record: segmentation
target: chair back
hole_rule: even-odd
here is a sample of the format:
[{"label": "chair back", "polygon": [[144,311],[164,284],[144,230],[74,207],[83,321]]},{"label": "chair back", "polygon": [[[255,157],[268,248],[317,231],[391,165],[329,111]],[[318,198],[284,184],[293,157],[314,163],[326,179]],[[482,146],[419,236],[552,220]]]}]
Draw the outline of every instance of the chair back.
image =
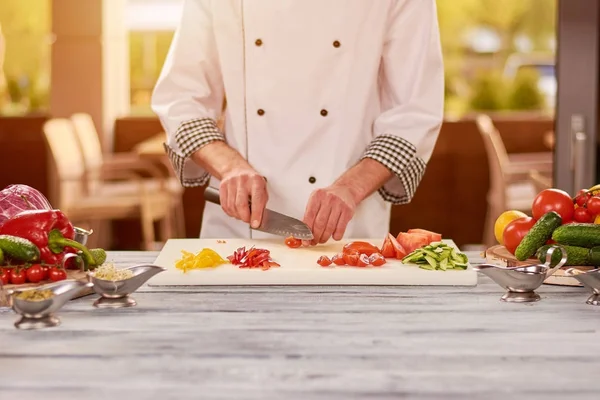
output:
[{"label": "chair back", "polygon": [[87,187],[89,193],[96,193],[99,189],[101,185],[103,160],[103,154],[100,140],[91,115],[86,113],[75,113],[70,118],[73,125],[83,157],[83,161],[86,172],[86,181]]},{"label": "chair back", "polygon": [[500,209],[504,210],[506,202],[506,177],[504,171],[509,162],[508,154],[501,137],[493,122],[489,116],[484,114],[480,114],[476,116],[475,121],[483,140],[486,152],[490,174],[490,191],[488,195],[488,202],[494,202]]}]

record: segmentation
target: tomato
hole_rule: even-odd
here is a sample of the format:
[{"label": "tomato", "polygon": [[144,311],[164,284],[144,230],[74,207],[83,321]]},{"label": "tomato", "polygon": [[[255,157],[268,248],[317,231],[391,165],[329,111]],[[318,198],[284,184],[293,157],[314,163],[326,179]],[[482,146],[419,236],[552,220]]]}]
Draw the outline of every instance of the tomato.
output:
[{"label": "tomato", "polygon": [[390,258],[395,258],[396,256],[396,252],[393,244],[390,238],[396,239],[390,234],[388,234],[383,243],[381,249],[381,253],[383,257]]},{"label": "tomato", "polygon": [[40,282],[43,278],[43,273],[42,269],[40,265],[36,264],[37,265],[33,265],[27,269],[25,273],[28,281],[32,283],[36,283]]},{"label": "tomato", "polygon": [[285,243],[288,247],[293,248],[297,248],[301,246],[302,245],[302,241],[299,239],[292,237],[294,236],[290,236],[285,239]]},{"label": "tomato", "polygon": [[442,235],[438,233],[423,229],[410,229],[406,232],[409,233],[418,233],[427,235],[429,238],[430,242],[438,242],[442,240]]},{"label": "tomato", "polygon": [[25,272],[21,269],[14,268],[10,273],[10,280],[11,284],[17,284],[15,285],[27,283],[26,282],[26,276]]},{"label": "tomato", "polygon": [[594,196],[588,200],[586,207],[591,214],[595,216],[600,214],[600,197]]},{"label": "tomato", "polygon": [[386,263],[386,260],[382,254],[378,253],[373,253],[369,258],[369,262],[371,265],[376,266],[376,267],[381,266]]},{"label": "tomato", "polygon": [[322,266],[324,267],[328,266],[332,264],[332,261],[328,258],[330,257],[325,256],[322,256],[318,259],[317,263]]},{"label": "tomato", "polygon": [[417,249],[427,245],[430,243],[429,237],[427,235],[419,233],[404,233],[402,232],[398,234],[397,240],[407,254]]},{"label": "tomato", "polygon": [[335,264],[339,266],[345,265],[345,261],[342,253],[338,253],[331,258],[331,261]]},{"label": "tomato", "polygon": [[550,211],[555,211],[561,216],[563,224],[572,221],[574,213],[574,204],[572,198],[565,191],[557,189],[545,189],[538,194],[533,201],[532,210],[532,215],[534,219],[538,220],[545,214]]},{"label": "tomato", "polygon": [[357,263],[358,265],[360,255],[356,252],[357,253],[347,253],[343,254],[343,259],[347,265],[352,266],[357,266]]},{"label": "tomato", "polygon": [[503,239],[504,245],[512,255],[524,237],[534,225],[536,221],[533,217],[523,217],[515,220],[509,223],[506,227],[503,233]]},{"label": "tomato", "polygon": [[368,264],[369,266],[369,256],[368,256],[365,254],[360,254],[357,264],[358,267],[366,267]]},{"label": "tomato", "polygon": [[362,241],[355,241],[346,244],[343,249],[344,254],[349,250],[355,250],[361,254],[365,254],[369,256],[374,253],[379,253],[379,248],[370,243]]},{"label": "tomato", "polygon": [[522,211],[514,210],[510,210],[502,213],[496,220],[494,226],[494,233],[495,237],[499,244],[503,244],[503,240],[502,237],[504,230],[509,223],[516,219],[529,216]]},{"label": "tomato", "polygon": [[585,190],[580,190],[575,198],[575,203],[580,207],[581,207],[585,206],[587,202],[590,198],[591,194]]},{"label": "tomato", "polygon": [[10,274],[9,270],[4,268],[0,268],[0,282],[1,280],[2,284],[7,285],[10,283]]},{"label": "tomato", "polygon": [[48,280],[49,278],[49,267],[46,265],[41,265],[42,275],[42,280]]},{"label": "tomato", "polygon": [[55,267],[51,267],[49,271],[49,276],[50,280],[54,282],[66,279],[67,277],[65,270],[60,268]]},{"label": "tomato", "polygon": [[579,207],[574,210],[574,220],[577,222],[584,223],[588,223],[593,222],[594,218],[594,214],[593,216],[588,209],[583,207]]}]

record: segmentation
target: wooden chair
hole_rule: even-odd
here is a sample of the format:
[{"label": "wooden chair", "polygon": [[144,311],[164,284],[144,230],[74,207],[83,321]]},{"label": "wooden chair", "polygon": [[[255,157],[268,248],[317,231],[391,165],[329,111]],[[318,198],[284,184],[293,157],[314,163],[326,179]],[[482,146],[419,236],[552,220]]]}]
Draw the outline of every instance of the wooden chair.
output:
[{"label": "wooden chair", "polygon": [[155,243],[157,239],[154,228],[154,222],[160,222],[163,242],[171,236],[172,224],[171,219],[172,197],[167,191],[150,191],[137,174],[130,171],[123,170],[103,171],[102,180],[115,179],[125,180],[131,183],[135,189],[134,193],[122,194],[110,194],[95,191],[96,187],[90,187],[85,184],[87,178],[82,154],[72,122],[65,118],[54,118],[45,123],[43,129],[46,142],[49,148],[58,177],[58,198],[57,207],[63,211],[74,224],[96,221],[130,219],[136,218],[140,220],[143,240],[143,249],[148,250],[155,250]]},{"label": "wooden chair", "polygon": [[530,215],[533,199],[538,192],[530,177],[530,171],[535,170],[541,173],[547,173],[552,171],[552,153],[533,153],[519,154],[509,157],[499,132],[488,115],[481,114],[476,117],[476,123],[482,137],[486,151],[490,173],[490,187],[487,197],[488,208],[484,227],[483,244],[489,247],[495,244],[494,227],[495,221],[501,213],[507,210],[520,210]]},{"label": "wooden chair", "polygon": [[149,192],[164,190],[168,191],[172,197],[172,218],[174,223],[173,235],[179,237],[185,237],[185,222],[183,204],[183,188],[173,174],[169,173],[170,167],[162,168],[154,162],[140,158],[139,154],[122,152],[108,155],[103,154],[98,134],[91,116],[85,113],[75,113],[71,118],[82,152],[88,179],[86,183],[97,193],[111,195],[131,195],[137,191],[137,181],[106,182],[100,179],[101,174],[108,172],[121,171],[130,171],[146,175],[147,179],[143,179],[143,183]]},{"label": "wooden chair", "polygon": [[552,177],[543,174],[536,170],[532,170],[529,175],[537,193],[541,192],[543,190],[553,187],[553,182]]}]

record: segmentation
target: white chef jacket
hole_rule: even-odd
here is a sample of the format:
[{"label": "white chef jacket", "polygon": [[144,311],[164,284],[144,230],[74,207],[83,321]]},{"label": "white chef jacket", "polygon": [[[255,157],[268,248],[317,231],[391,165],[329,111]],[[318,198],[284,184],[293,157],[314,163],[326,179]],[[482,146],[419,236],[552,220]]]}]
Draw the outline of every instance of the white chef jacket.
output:
[{"label": "white chef jacket", "polygon": [[[394,177],[359,205],[346,231],[345,238],[384,238],[389,229],[391,204],[405,204],[410,202],[422,178],[436,142],[443,118],[444,73],[435,0],[185,0],[181,21],[153,93],[152,105],[167,133],[165,148],[183,186],[219,185],[218,181],[190,159],[191,154],[214,140],[224,140],[235,149],[261,174],[267,178],[268,208],[302,219],[311,191],[331,184],[348,169],[365,157],[379,161],[394,173]],[[208,238],[258,238],[270,236],[226,215],[219,206],[206,202],[200,236]],[[220,132],[215,122],[221,114],[225,93],[227,101],[224,132]]]}]

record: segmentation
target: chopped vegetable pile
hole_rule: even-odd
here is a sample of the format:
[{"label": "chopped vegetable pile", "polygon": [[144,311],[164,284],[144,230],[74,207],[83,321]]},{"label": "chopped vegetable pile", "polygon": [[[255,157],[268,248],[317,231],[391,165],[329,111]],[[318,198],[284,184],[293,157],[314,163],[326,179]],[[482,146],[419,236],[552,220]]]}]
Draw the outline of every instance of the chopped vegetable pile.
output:
[{"label": "chopped vegetable pile", "polygon": [[222,258],[218,253],[213,250],[208,248],[204,248],[199,252],[195,254],[184,250],[182,250],[182,258],[175,263],[176,268],[181,269],[185,273],[190,270],[197,269],[214,268],[229,262]]},{"label": "chopped vegetable pile", "polygon": [[55,295],[50,289],[42,290],[37,290],[26,290],[18,293],[13,296],[21,300],[32,301],[43,301],[51,298]]},{"label": "chopped vegetable pile", "polygon": [[439,270],[458,269],[463,270],[467,269],[468,260],[466,255],[457,251],[456,249],[442,242],[432,243],[421,248],[415,250],[402,259],[403,264],[404,263],[418,264],[420,268],[430,270]]},{"label": "chopped vegetable pile", "polygon": [[271,259],[269,250],[251,247],[251,248],[247,250],[243,247],[238,249],[231,255],[227,257],[232,264],[237,265],[241,268],[259,268],[263,270],[267,270],[273,267],[280,267],[280,265]]},{"label": "chopped vegetable pile", "polygon": [[119,281],[133,277],[133,272],[129,270],[123,269],[117,269],[113,263],[106,263],[97,268],[92,274],[95,278],[103,280],[112,281]]}]

